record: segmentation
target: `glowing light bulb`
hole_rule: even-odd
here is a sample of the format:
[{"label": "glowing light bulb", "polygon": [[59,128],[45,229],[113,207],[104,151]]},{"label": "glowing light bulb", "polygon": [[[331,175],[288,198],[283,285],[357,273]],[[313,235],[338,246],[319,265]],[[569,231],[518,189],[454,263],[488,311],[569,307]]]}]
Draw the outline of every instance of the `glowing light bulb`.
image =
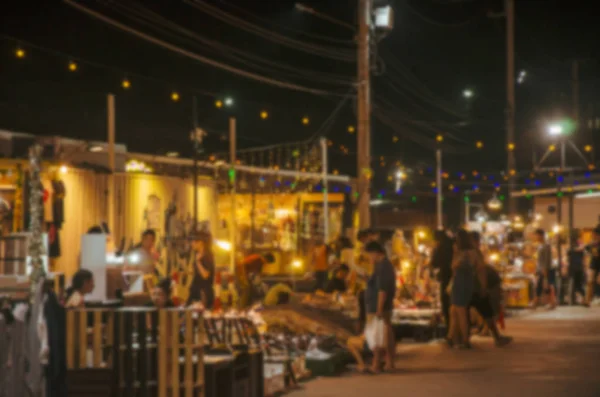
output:
[{"label": "glowing light bulb", "polygon": [[15,51],[15,56],[20,59],[21,59],[25,58],[26,54],[26,53],[23,49],[19,48],[18,47]]},{"label": "glowing light bulb", "polygon": [[180,97],[180,96],[177,92],[173,92],[171,95],[171,100],[175,102],[179,101]]},{"label": "glowing light bulb", "polygon": [[267,111],[261,111],[260,115],[261,119],[266,120],[268,117],[269,116]]},{"label": "glowing light bulb", "polygon": [[123,89],[129,89],[131,87],[131,83],[128,79],[124,79],[121,84]]},{"label": "glowing light bulb", "polygon": [[309,125],[310,121],[311,120],[307,117],[303,117],[302,120],[302,124],[305,125]]},{"label": "glowing light bulb", "polygon": [[68,67],[69,71],[74,72],[78,70],[78,64],[72,61],[70,63],[69,61]]},{"label": "glowing light bulb", "polygon": [[348,125],[347,131],[352,134],[353,133],[355,132],[355,127],[351,125],[349,127]]}]

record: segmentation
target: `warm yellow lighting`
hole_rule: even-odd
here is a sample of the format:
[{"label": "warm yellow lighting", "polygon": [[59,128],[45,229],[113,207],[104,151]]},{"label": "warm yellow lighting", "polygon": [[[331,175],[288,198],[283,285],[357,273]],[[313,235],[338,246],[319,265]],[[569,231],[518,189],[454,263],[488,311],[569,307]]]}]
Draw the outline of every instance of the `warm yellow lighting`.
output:
[{"label": "warm yellow lighting", "polygon": [[548,149],[549,151],[554,152],[556,149],[556,145],[552,144],[553,145],[550,145]]},{"label": "warm yellow lighting", "polygon": [[303,117],[302,120],[302,124],[305,125],[309,125],[310,121],[311,120],[307,117]]},{"label": "warm yellow lighting", "polygon": [[555,226],[554,224],[552,231],[554,232],[552,233],[558,234],[561,230],[562,228],[563,227],[557,224]]},{"label": "warm yellow lighting", "polygon": [[476,143],[476,147],[479,149],[483,148],[484,145],[482,141],[477,141]]},{"label": "warm yellow lighting", "polygon": [[410,269],[411,265],[411,262],[407,260],[403,260],[401,263],[402,269],[406,270]]},{"label": "warm yellow lighting", "polygon": [[425,237],[427,236],[426,232],[421,230],[421,231],[418,232],[417,236],[421,239],[427,238]]},{"label": "warm yellow lighting", "polygon": [[22,49],[21,48],[17,48],[15,52],[16,57],[20,59],[24,58],[26,56],[26,52]]},{"label": "warm yellow lighting", "polygon": [[91,146],[89,149],[90,152],[98,153],[103,151],[103,147],[98,145],[94,145],[96,146]]},{"label": "warm yellow lighting", "polygon": [[587,145],[584,147],[584,151],[587,152],[591,152],[593,148],[592,147],[591,145]]},{"label": "warm yellow lighting", "polygon": [[516,170],[512,169],[509,171],[509,173],[512,177],[513,176],[516,174]]},{"label": "warm yellow lighting", "polygon": [[171,95],[171,100],[175,102],[179,101],[180,97],[179,93],[175,92],[172,92]]},{"label": "warm yellow lighting", "polygon": [[493,262],[493,264],[498,262],[500,258],[500,255],[497,253],[492,253],[491,255],[490,253],[489,260],[492,264]]},{"label": "warm yellow lighting", "polygon": [[351,125],[349,127],[348,125],[347,131],[352,134],[353,133],[355,132],[355,127]]},{"label": "warm yellow lighting", "polygon": [[174,157],[179,157],[179,153],[175,151],[169,151],[171,152],[167,152],[166,155],[167,157],[176,158]]},{"label": "warm yellow lighting", "polygon": [[232,247],[232,244],[228,241],[221,240],[217,240],[216,243],[217,247],[223,250],[228,252],[231,251]]},{"label": "warm yellow lighting", "polygon": [[507,146],[507,148],[509,151],[513,151],[515,149],[515,145],[514,143],[510,143]]},{"label": "warm yellow lighting", "polygon": [[443,142],[444,139],[442,135],[437,135],[436,139],[438,143],[439,142]]},{"label": "warm yellow lighting", "polygon": [[260,115],[261,119],[266,120],[268,117],[269,116],[267,111],[261,111]]},{"label": "warm yellow lighting", "polygon": [[145,164],[144,162],[135,160],[131,160],[126,163],[126,164],[125,168],[127,172],[135,172],[150,173],[152,172],[152,168]]},{"label": "warm yellow lighting", "polygon": [[62,165],[61,167],[60,165],[60,173],[62,174],[66,174],[68,171],[68,167],[66,165]]},{"label": "warm yellow lighting", "polygon": [[129,89],[131,87],[131,83],[128,79],[124,79],[121,84],[123,89]]},{"label": "warm yellow lighting", "polygon": [[302,267],[303,265],[303,263],[301,259],[294,259],[291,263],[292,267],[298,269]]},{"label": "warm yellow lighting", "polygon": [[589,170],[593,170],[595,169],[595,165],[593,164],[589,164],[588,167]]},{"label": "warm yellow lighting", "polygon": [[542,220],[543,218],[542,214],[537,213],[534,218],[536,222],[538,222]]},{"label": "warm yellow lighting", "polygon": [[220,109],[221,108],[223,107],[223,102],[220,100],[216,100],[215,103],[215,107]]},{"label": "warm yellow lighting", "polygon": [[399,140],[400,139],[396,136],[392,136],[394,137],[392,139],[393,143],[397,143]]},{"label": "warm yellow lighting", "polygon": [[78,67],[77,63],[70,61],[68,67],[69,71],[73,72],[77,71]]}]

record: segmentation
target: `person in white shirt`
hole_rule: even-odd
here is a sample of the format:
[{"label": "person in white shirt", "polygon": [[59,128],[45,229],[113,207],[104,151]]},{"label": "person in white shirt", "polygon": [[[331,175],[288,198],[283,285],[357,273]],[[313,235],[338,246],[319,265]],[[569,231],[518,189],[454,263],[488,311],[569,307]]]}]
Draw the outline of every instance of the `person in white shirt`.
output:
[{"label": "person in white shirt", "polygon": [[71,283],[71,287],[68,288],[66,292],[65,303],[65,308],[85,308],[84,296],[90,293],[94,290],[94,283],[93,274],[89,270],[81,269],[73,276]]}]

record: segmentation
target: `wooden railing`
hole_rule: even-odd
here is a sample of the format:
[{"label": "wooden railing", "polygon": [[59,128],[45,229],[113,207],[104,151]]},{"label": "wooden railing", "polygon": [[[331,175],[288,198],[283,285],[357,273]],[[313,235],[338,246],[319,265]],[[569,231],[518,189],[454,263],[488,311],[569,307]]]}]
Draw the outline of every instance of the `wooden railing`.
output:
[{"label": "wooden railing", "polygon": [[85,395],[84,386],[95,387],[91,385],[80,385],[92,373],[102,373],[106,376],[92,377],[110,383],[110,396],[179,397],[202,397],[204,388],[204,330],[202,316],[190,310],[182,309],[166,309],[160,310],[140,308],[130,309],[118,309],[72,310],[67,312],[66,337],[67,345],[66,354],[69,376],[77,385],[68,390],[76,390]]}]

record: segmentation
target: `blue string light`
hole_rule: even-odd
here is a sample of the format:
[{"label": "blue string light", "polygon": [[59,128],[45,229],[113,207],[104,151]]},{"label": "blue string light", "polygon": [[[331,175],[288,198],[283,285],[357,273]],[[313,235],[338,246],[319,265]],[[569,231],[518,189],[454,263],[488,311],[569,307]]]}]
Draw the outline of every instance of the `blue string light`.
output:
[{"label": "blue string light", "polygon": [[591,176],[591,172],[587,171],[589,172],[585,172],[585,178],[590,178]]},{"label": "blue string light", "polygon": [[535,186],[539,186],[538,187],[542,184],[541,183],[539,180],[535,180],[534,182]]},{"label": "blue string light", "polygon": [[559,176],[558,175],[557,180],[559,183],[563,183],[564,182],[564,178],[563,176]]}]

